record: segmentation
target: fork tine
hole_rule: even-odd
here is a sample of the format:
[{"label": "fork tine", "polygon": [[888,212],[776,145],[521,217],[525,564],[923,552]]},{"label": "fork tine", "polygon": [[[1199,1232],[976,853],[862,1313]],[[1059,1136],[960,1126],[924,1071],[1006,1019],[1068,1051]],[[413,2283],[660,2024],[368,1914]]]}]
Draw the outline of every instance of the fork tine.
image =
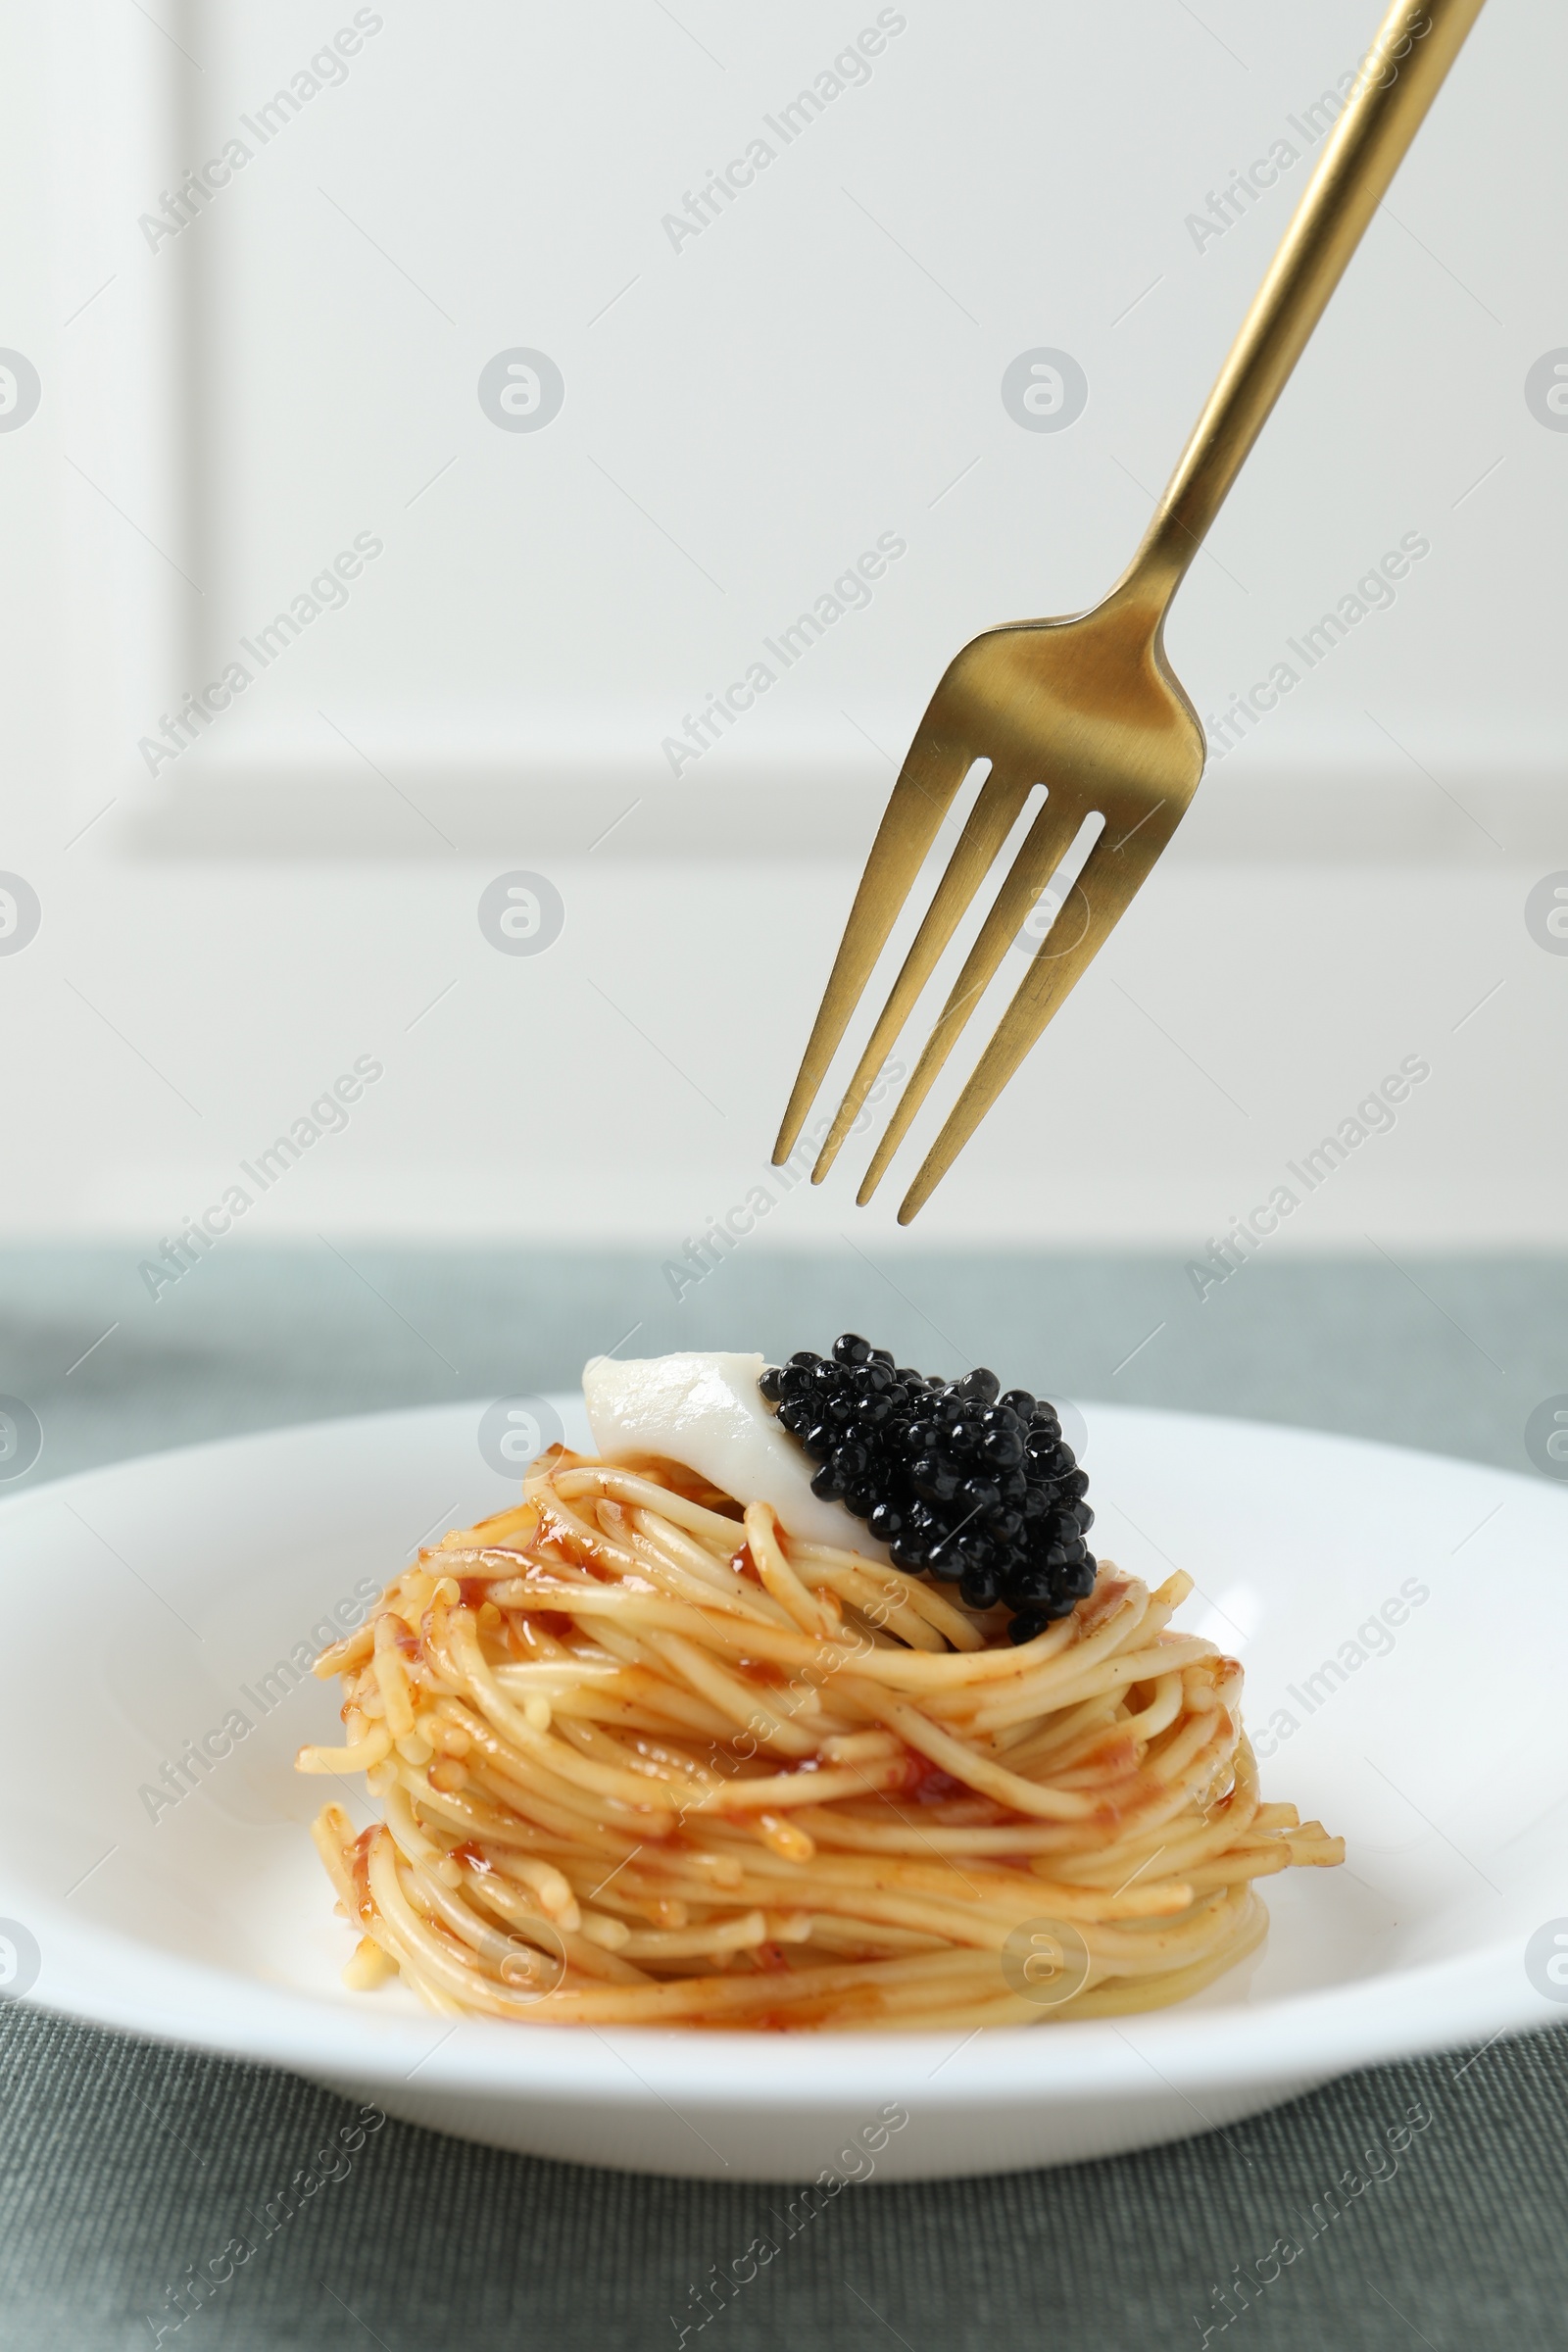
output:
[{"label": "fork tine", "polygon": [[994,768],[978,797],[842,1102],[811,1174],[812,1184],[820,1183],[830,1170],[890,1050],[965,911],[1003,847],[1028,796],[1031,785],[1016,774],[1003,777]]},{"label": "fork tine", "polygon": [[1184,808],[1164,802],[1117,844],[1111,844],[1109,825],[1095,844],[1078,879],[1088,901],[1089,919],[1082,937],[1067,951],[1051,956],[1048,933],[985,1052],[920,1167],[898,1212],[901,1225],[911,1222],[1107,937],[1166,845]]},{"label": "fork tine", "polygon": [[871,972],[952,802],[976,757],[934,716],[941,694],[940,687],[909,749],[872,846],[774,1148],[773,1165],[787,1161]]},{"label": "fork tine", "polygon": [[1034,903],[1075,836],[1088,810],[1082,799],[1054,791],[1031,827],[996,898],[890,1119],[856,1200],[860,1206],[869,1201],[908,1128]]}]

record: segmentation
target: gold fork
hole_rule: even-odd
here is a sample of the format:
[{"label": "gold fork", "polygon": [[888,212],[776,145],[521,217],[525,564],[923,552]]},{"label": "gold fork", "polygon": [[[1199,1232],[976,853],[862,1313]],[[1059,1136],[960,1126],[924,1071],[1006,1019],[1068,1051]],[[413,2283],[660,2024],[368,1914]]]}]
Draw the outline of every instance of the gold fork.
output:
[{"label": "gold fork", "polygon": [[990,769],[811,1171],[814,1183],[825,1177],[923,988],[1039,782],[1048,795],[998,893],[894,1112],[857,1198],[867,1201],[1024,920],[1092,814],[1104,820],[1077,879],[1088,918],[1070,946],[1058,941],[1059,912],[899,1208],[901,1225],[916,1214],[1106,938],[1170,838],[1200,780],[1206,745],[1195,710],[1165,661],[1162,625],[1174,595],[1484,2],[1477,0],[1395,0],[1357,73],[1353,88],[1132,564],[1102,603],[1084,614],[995,627],[963,647],[943,675],[912,742],[868,858],[774,1150],[775,1165],[788,1159],[891,930],[964,776],[983,759]]}]

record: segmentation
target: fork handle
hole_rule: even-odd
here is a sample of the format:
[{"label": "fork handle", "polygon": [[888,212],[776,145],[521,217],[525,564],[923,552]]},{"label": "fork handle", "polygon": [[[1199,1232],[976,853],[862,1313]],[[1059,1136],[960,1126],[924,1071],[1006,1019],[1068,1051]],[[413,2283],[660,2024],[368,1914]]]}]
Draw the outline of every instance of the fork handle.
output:
[{"label": "fork handle", "polygon": [[1478,14],[1484,0],[1395,0],[1358,70],[1353,87],[1135,557],[1115,593],[1154,605],[1161,617],[1263,425]]}]

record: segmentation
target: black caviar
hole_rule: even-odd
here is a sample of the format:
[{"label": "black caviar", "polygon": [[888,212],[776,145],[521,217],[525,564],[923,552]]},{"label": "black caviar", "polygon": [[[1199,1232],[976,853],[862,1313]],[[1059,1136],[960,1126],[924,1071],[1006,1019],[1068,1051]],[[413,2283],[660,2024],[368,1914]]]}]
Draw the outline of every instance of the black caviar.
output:
[{"label": "black caviar", "polygon": [[1002,1394],[996,1374],[982,1367],[949,1383],[896,1365],[894,1356],[855,1334],[844,1334],[826,1358],[805,1349],[760,1376],[762,1397],[778,1407],[778,1420],[818,1466],[810,1481],[813,1493],[863,1519],[900,1568],[957,1583],[963,1602],[978,1611],[1001,1603],[1013,1612],[1009,1633],[1015,1642],[1031,1640],[1092,1591],[1098,1567],[1084,1541],[1095,1516],[1085,1499],[1088,1485],[1052,1405],[1017,1388]]}]

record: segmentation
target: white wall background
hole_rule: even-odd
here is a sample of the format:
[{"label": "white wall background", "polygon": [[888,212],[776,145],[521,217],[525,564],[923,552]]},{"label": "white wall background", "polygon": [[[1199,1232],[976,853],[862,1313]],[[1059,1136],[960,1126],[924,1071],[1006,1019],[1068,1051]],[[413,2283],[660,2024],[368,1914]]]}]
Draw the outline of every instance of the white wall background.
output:
[{"label": "white wall background", "polygon": [[[705,233],[673,248],[661,220],[832,60],[876,10],[618,0],[588,14],[470,0],[458,12],[386,0],[357,55],[264,146],[240,122],[319,54],[352,7],[191,5],[7,13],[0,172],[11,228],[1,338],[39,369],[38,414],[0,440],[6,707],[0,867],[26,875],[44,907],[37,939],[0,963],[0,1021],[11,1052],[3,1173],[11,1233],[171,1233],[362,1053],[387,1075],[243,1228],[679,1239],[756,1181],[893,766],[945,660],[981,625],[1092,602],[1128,556],[1310,165],[1305,156],[1247,217],[1200,250],[1186,219],[1355,61],[1374,25],[1363,0],[1278,4],[910,5],[864,86],[847,89]],[[1409,530],[1432,554],[1205,781],[1177,846],[911,1237],[1199,1242],[1248,1206],[1406,1054],[1433,1077],[1282,1235],[1279,1248],[1564,1241],[1562,1063],[1568,965],[1526,929],[1527,892],[1568,861],[1563,587],[1568,442],[1526,406],[1527,370],[1568,340],[1561,113],[1568,23],[1539,0],[1487,11],[1174,612],[1169,646],[1200,710],[1215,712]],[[885,530],[908,542],[876,590],[676,782],[661,743]],[[136,744],[363,531],[384,552],[199,741],[150,776]],[[547,872],[566,903],[563,937],[539,958],[498,956],[474,918],[484,884],[514,866]],[[1068,349],[1088,373],[1088,409],[1064,433],[1022,432],[998,396],[1007,361],[1037,344]],[[544,431],[499,431],[475,397],[485,361],[514,345],[552,355],[566,400]],[[792,1194],[767,1226],[781,1240],[886,1237],[894,1202],[855,1212],[850,1160],[821,1195]],[[137,219],[236,131],[256,152],[199,219],[153,249]]]}]

